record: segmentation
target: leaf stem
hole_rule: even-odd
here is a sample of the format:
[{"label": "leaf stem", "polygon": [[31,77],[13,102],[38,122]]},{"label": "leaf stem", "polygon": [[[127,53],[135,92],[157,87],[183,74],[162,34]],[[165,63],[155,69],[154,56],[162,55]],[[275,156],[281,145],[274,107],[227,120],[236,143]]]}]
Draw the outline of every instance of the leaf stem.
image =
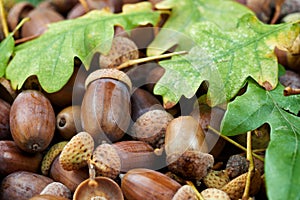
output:
[{"label": "leaf stem", "polygon": [[194,191],[196,194],[198,200],[205,200],[194,185],[191,181],[186,181],[187,185],[191,186]]},{"label": "leaf stem", "polygon": [[189,53],[186,51],[180,51],[178,52],[174,52],[160,55],[156,56],[152,56],[138,59],[132,60],[128,60],[128,61],[123,63],[116,68],[120,70],[128,67],[129,67],[133,65],[142,63],[151,61],[153,60],[167,58],[178,55],[183,55]]},{"label": "leaf stem", "polygon": [[18,44],[22,43],[35,39],[41,35],[42,34],[36,34],[31,36],[30,36],[15,40],[15,45]]},{"label": "leaf stem", "polygon": [[[222,133],[221,133],[212,127],[210,126],[208,126],[208,129],[212,130],[213,132],[221,137],[230,143],[234,145],[244,151],[247,152],[247,149],[246,148],[235,141],[226,136],[222,135]],[[258,159],[264,162],[264,158],[263,158],[255,153],[252,152],[252,155]]]},{"label": "leaf stem", "polygon": [[246,200],[249,199],[249,194],[251,183],[251,178],[254,171],[254,163],[252,155],[252,144],[251,131],[248,131],[247,134],[247,159],[249,162],[249,167],[247,175],[246,183],[244,193],[243,192],[242,200]]},{"label": "leaf stem", "polygon": [[0,0],[0,12],[1,22],[3,30],[3,32],[6,38],[9,34],[8,27],[6,19],[4,6],[3,1],[4,0]]},{"label": "leaf stem", "polygon": [[288,88],[287,86],[284,90],[284,96],[296,95],[300,94],[300,89],[296,88],[292,88],[288,86]]}]

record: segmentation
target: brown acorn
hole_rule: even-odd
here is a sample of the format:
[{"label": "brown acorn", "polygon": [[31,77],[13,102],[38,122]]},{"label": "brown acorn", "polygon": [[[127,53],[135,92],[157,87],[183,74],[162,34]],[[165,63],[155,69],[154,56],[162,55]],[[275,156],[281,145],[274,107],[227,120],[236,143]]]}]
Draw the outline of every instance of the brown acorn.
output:
[{"label": "brown acorn", "polygon": [[129,126],[131,117],[130,118],[131,110],[130,101],[131,81],[125,73],[116,69],[101,69],[95,71],[88,76],[86,80],[86,90],[81,107],[81,112],[82,128],[87,132],[93,136],[96,147],[104,141],[110,142],[114,142],[119,140],[123,137]]},{"label": "brown acorn", "polygon": [[33,36],[40,35],[46,31],[47,29],[47,24],[63,20],[64,18],[58,13],[53,10],[49,9],[40,8],[36,8],[28,13],[28,16],[31,20],[24,24],[21,30],[21,35],[23,38]]},{"label": "brown acorn", "polygon": [[140,199],[148,200],[152,199],[161,200],[168,200],[172,199],[175,194],[179,189],[181,185],[172,179],[165,175],[159,172],[150,169],[136,168],[138,169],[133,169],[127,172],[122,179],[121,184],[121,188],[126,199],[129,200],[142,200]]},{"label": "brown acorn", "polygon": [[74,106],[69,106],[65,108],[59,112],[56,118],[56,127],[58,131],[63,138],[67,140],[71,139],[72,137],[82,130],[81,126],[80,111],[81,110],[80,106],[76,105],[72,105]]},{"label": "brown acorn", "polygon": [[82,200],[101,199],[110,199],[123,200],[124,198],[121,189],[117,183],[111,179],[106,177],[97,177],[94,179],[88,179],[84,181],[77,187],[75,192],[74,193],[73,200]]},{"label": "brown acorn", "polygon": [[27,200],[32,197],[39,194],[49,183],[53,182],[53,180],[45,176],[30,172],[24,171],[19,171],[12,173],[7,176],[2,180],[0,188],[0,199],[10,199]]},{"label": "brown acorn", "polygon": [[11,132],[12,136],[18,147],[27,152],[40,152],[46,149],[50,143],[54,135],[55,127],[55,116],[54,111],[50,102],[43,94],[37,91],[33,90],[27,90],[21,92],[17,97],[13,103],[10,112],[10,124]]},{"label": "brown acorn", "polygon": [[42,160],[42,154],[40,153],[31,154],[20,150],[17,146],[14,141],[0,141],[0,175],[7,175],[17,171],[26,171],[38,173],[39,172],[39,168]]},{"label": "brown acorn", "polygon": [[165,157],[163,156],[157,156],[153,148],[148,144],[142,141],[121,141],[119,142],[113,143],[112,145],[116,150],[119,156],[121,163],[121,167],[120,171],[122,172],[126,172],[132,169],[137,168],[144,168],[151,169],[155,170],[160,168],[165,167]]},{"label": "brown acorn", "polygon": [[195,179],[199,180],[206,176],[208,169],[213,166],[214,160],[213,156],[207,153],[208,149],[204,138],[204,134],[199,124],[193,117],[189,116],[182,116],[172,120],[169,124],[167,128],[165,140],[165,152],[166,150],[168,168],[174,173],[177,173],[188,179]]},{"label": "brown acorn", "polygon": [[79,184],[83,181],[87,179],[89,177],[88,170],[85,168],[77,170],[68,171],[63,169],[60,163],[59,162],[59,157],[56,157],[56,158],[53,162],[50,169],[50,177],[55,181],[63,183],[66,186],[72,191],[70,192],[74,192]]},{"label": "brown acorn", "polygon": [[9,123],[9,119],[10,107],[11,107],[8,103],[1,99],[0,100],[0,140],[10,139],[12,138],[11,136]]},{"label": "brown acorn", "polygon": [[155,148],[160,148],[164,143],[165,132],[167,127],[169,123],[173,118],[173,116],[164,110],[164,109],[160,103],[152,94],[145,90],[137,88],[134,92],[131,97],[132,109],[132,117],[135,122],[132,126],[130,130],[130,134],[134,139],[146,142]]}]

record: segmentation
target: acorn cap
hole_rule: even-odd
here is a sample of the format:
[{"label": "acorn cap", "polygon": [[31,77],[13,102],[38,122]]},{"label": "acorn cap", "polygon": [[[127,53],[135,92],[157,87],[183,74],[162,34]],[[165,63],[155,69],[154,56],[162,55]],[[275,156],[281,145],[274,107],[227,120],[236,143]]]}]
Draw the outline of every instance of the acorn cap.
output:
[{"label": "acorn cap", "polygon": [[49,184],[39,193],[42,194],[54,195],[58,197],[63,197],[71,200],[72,194],[69,188],[63,184],[59,182],[53,182]]},{"label": "acorn cap", "polygon": [[199,151],[187,151],[182,154],[178,153],[171,153],[173,154],[167,156],[167,162],[169,170],[176,174],[178,173],[179,174],[185,178],[190,179],[200,180],[201,179],[207,175],[209,169],[213,166],[214,162],[214,160],[213,156],[207,153],[203,153]]},{"label": "acorn cap", "polygon": [[161,147],[160,140],[164,143],[164,138],[166,130],[167,127],[170,121],[173,120],[173,116],[164,110],[150,110],[139,117],[133,125],[131,129],[131,136],[138,140],[143,141],[149,144],[154,147],[158,147],[159,149],[160,145]]},{"label": "acorn cap", "polygon": [[219,189],[223,187],[225,185],[230,181],[227,171],[225,170],[218,171],[214,170],[209,170],[208,174],[202,179],[202,180],[206,187],[210,188],[214,188]]},{"label": "acorn cap", "polygon": [[230,198],[227,193],[221,190],[214,188],[208,188],[204,190],[201,193],[202,197],[206,200],[230,200]]},{"label": "acorn cap", "polygon": [[59,159],[60,165],[61,163],[62,168],[68,171],[75,170],[79,169],[87,165],[87,162],[90,158],[94,149],[94,141],[92,137],[89,133],[85,132],[80,132],[71,138],[71,139],[66,145],[63,149],[60,155]]},{"label": "acorn cap", "polygon": [[87,90],[88,85],[92,82],[98,79],[105,78],[109,78],[117,80],[122,82],[128,86],[130,92],[132,88],[132,83],[130,79],[127,75],[127,74],[117,69],[111,68],[113,69],[100,69],[93,72],[88,76],[85,82],[85,87]]},{"label": "acorn cap", "polygon": [[[225,192],[229,195],[230,199],[238,199],[242,198],[244,191],[247,179],[247,176],[248,172],[245,173],[235,178],[228,183],[223,187],[220,189]],[[260,190],[261,182],[260,172],[258,170],[254,170],[256,171],[252,174],[251,181],[250,189],[249,194],[251,196],[255,195]]]},{"label": "acorn cap", "polygon": [[173,197],[172,200],[198,200],[197,195],[191,186],[187,185],[185,185],[181,187],[176,193]]},{"label": "acorn cap", "polygon": [[94,180],[90,179],[88,179],[79,184],[74,193],[73,200],[82,200],[101,199],[112,199],[123,200],[124,198],[121,190],[118,184],[111,179],[106,177],[96,177]]},{"label": "acorn cap", "polygon": [[94,150],[92,159],[94,166],[95,164],[96,171],[96,175],[99,176],[103,176],[108,177],[114,179],[119,175],[121,167],[121,161],[119,156],[116,150],[112,145],[108,144],[101,144]]}]

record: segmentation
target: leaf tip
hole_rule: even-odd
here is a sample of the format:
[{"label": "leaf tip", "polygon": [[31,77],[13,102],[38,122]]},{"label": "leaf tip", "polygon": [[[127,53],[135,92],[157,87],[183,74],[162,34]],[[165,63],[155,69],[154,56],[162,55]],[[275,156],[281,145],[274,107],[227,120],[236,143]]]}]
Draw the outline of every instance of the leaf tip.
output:
[{"label": "leaf tip", "polygon": [[263,87],[268,91],[275,89],[274,88],[271,84],[270,82],[266,81],[265,80],[262,84]]}]

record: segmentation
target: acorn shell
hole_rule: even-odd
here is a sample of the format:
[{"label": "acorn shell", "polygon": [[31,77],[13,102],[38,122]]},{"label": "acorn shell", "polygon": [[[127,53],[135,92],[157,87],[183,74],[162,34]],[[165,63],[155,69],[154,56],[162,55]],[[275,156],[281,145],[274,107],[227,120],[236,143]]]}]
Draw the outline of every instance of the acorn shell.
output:
[{"label": "acorn shell", "polygon": [[40,152],[46,149],[50,143],[54,135],[55,127],[55,116],[54,111],[50,102],[43,94],[37,91],[33,90],[27,90],[20,93],[12,104],[10,112],[10,124],[11,132],[12,136],[18,147],[27,152]]}]

